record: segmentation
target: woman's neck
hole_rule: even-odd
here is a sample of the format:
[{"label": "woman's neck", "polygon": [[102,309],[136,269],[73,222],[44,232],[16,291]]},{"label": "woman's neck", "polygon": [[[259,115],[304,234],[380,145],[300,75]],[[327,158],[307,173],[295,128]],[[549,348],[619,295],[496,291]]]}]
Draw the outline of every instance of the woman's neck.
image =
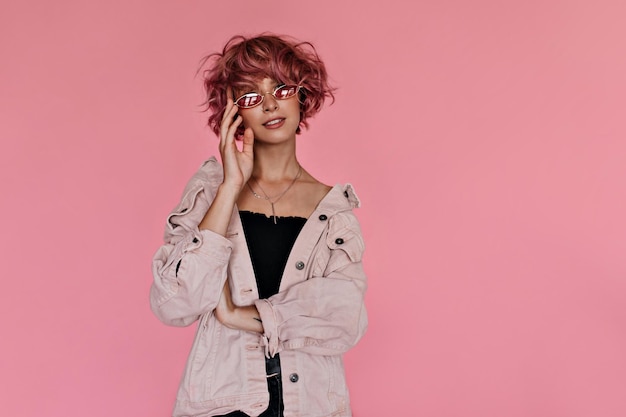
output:
[{"label": "woman's neck", "polygon": [[254,153],[254,164],[252,177],[258,181],[269,182],[280,182],[286,179],[291,179],[296,175],[300,168],[300,166],[295,154],[295,146],[255,146]]}]

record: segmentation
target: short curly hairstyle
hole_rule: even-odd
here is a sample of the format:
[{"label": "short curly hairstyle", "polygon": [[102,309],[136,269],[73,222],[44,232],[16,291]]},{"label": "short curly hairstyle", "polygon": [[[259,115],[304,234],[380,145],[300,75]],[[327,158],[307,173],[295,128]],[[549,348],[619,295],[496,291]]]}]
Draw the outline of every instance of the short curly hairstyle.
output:
[{"label": "short curly hairstyle", "polygon": [[[301,85],[299,96],[300,106],[300,124],[297,129],[296,134],[301,132],[300,126],[308,127],[307,119],[321,110],[326,98],[330,98],[334,102],[334,89],[329,83],[325,66],[311,43],[298,41],[289,37],[265,33],[255,37],[235,36],[228,41],[221,52],[210,54],[202,59],[198,72],[202,72],[204,88],[206,93],[205,110],[209,112],[208,125],[219,138],[220,125],[225,109],[229,93],[255,84],[265,78],[270,78],[280,83]],[[240,125],[237,137],[243,135],[243,129]]]}]

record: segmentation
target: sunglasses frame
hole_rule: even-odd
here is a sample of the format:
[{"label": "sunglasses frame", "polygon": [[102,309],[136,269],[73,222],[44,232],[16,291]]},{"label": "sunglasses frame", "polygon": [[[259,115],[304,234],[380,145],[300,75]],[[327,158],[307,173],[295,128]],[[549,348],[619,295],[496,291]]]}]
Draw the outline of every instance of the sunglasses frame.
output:
[{"label": "sunglasses frame", "polygon": [[[234,101],[234,103],[238,108],[243,109],[250,109],[258,106],[262,104],[264,100],[266,94],[270,94],[277,100],[285,100],[297,96],[299,103],[300,101],[298,94],[303,86],[292,84],[281,84],[276,86],[273,91],[269,92],[261,93],[252,92],[246,93],[241,96]],[[259,95],[262,98],[259,102],[251,106],[242,106],[236,103],[245,97],[251,94]],[[296,89],[294,94],[287,97],[277,97],[276,92],[280,89],[286,87],[294,87],[295,85]]]}]

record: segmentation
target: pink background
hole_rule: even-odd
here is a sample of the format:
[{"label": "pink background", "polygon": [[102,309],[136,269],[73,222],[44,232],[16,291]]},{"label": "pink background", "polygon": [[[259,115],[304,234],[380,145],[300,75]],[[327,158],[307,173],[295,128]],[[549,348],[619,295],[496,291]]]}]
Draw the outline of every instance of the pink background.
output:
[{"label": "pink background", "polygon": [[2,290],[0,294],[0,413],[5,416],[169,416],[194,329],[167,328],[149,311],[150,259],[160,243],[165,216],[176,203],[186,180],[205,158],[217,152],[217,141],[204,125],[205,115],[196,111],[203,94],[194,72],[200,57],[221,47],[232,34],[271,30],[315,42],[338,88],[336,104],[324,110],[300,139],[300,161],[325,183],[352,182],[363,200],[360,216],[367,244],[369,333],[346,358],[354,411],[357,417],[401,416],[551,416],[626,416],[626,46],[624,1],[446,1],[308,2],[116,0],[102,1],[3,1],[0,19],[0,137]]}]

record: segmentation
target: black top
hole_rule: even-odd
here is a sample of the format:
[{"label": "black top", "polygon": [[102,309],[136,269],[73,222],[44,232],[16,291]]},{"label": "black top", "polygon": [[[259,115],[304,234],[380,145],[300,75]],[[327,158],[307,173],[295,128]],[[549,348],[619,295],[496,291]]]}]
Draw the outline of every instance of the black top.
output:
[{"label": "black top", "polygon": [[260,298],[267,298],[278,293],[285,266],[294,243],[306,221],[306,218],[298,217],[278,217],[275,225],[273,217],[268,217],[264,214],[247,211],[239,211],[254,271]]}]

